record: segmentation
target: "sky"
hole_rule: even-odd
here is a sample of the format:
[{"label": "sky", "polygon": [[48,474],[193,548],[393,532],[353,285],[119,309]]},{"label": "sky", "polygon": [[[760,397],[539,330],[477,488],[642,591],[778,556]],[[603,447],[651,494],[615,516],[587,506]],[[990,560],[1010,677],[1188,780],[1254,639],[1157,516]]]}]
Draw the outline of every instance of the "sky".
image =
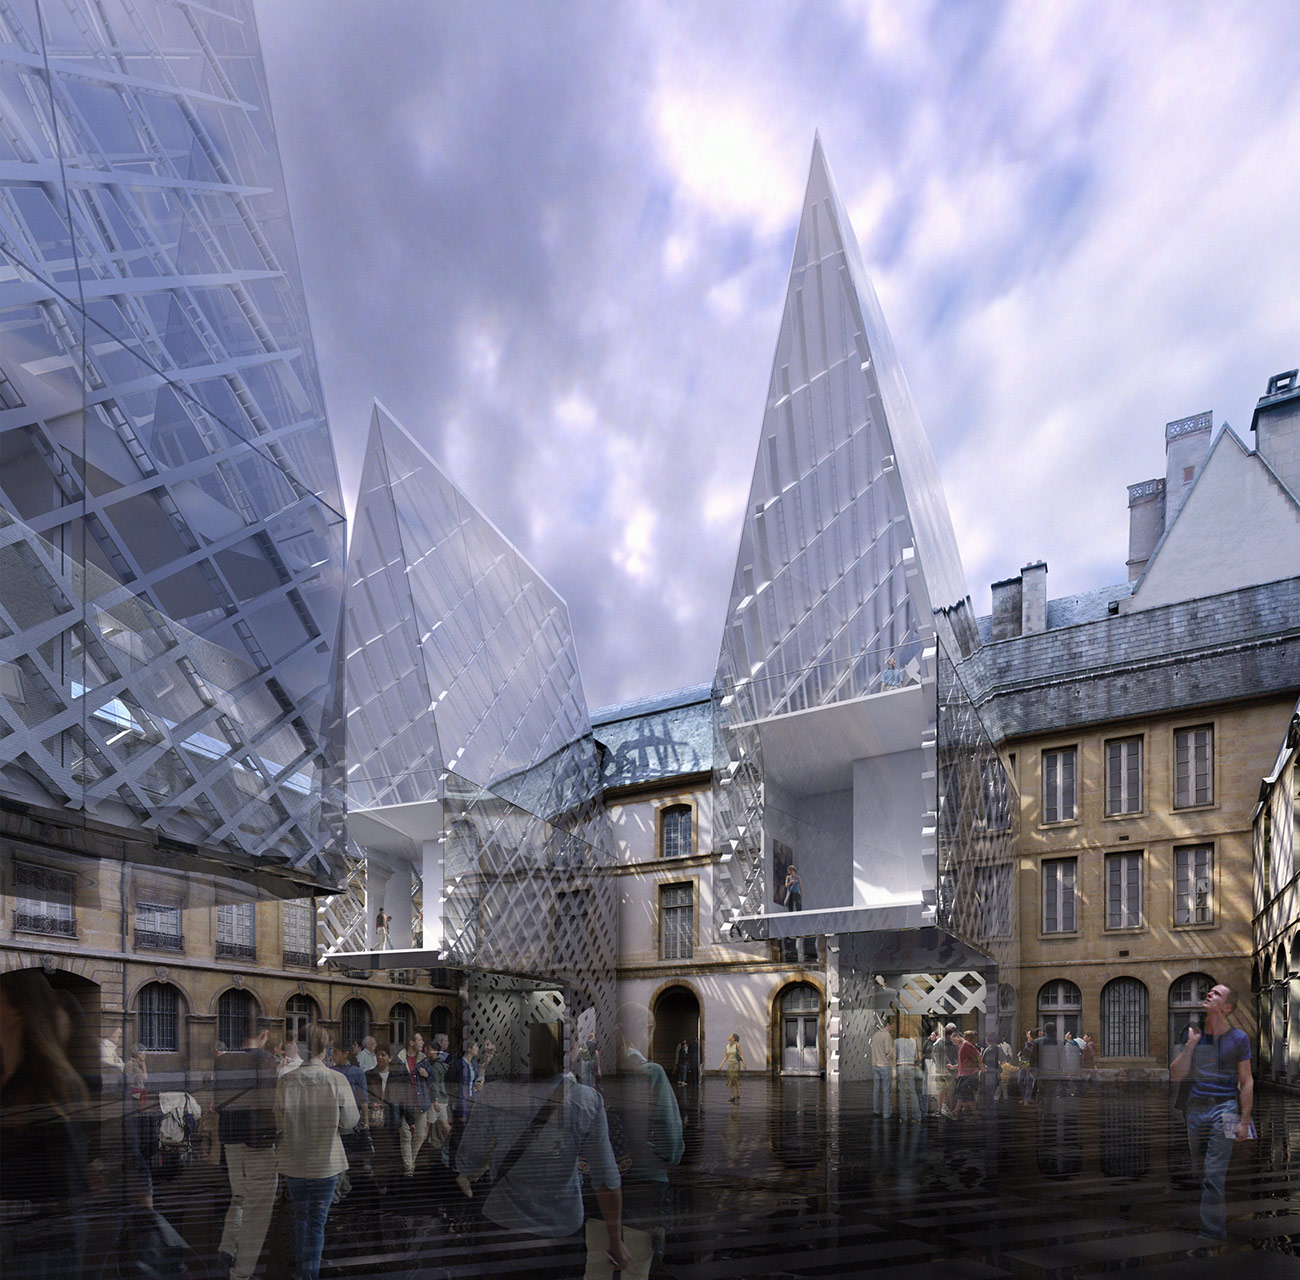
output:
[{"label": "sky", "polygon": [[1128,484],[1164,474],[1163,423],[1209,409],[1251,443],[1250,414],[1270,375],[1300,365],[1300,7],[1294,0],[866,3],[524,2],[405,0],[257,0],[257,15],[317,353],[349,509],[358,480],[372,400],[378,398],[567,600],[591,708],[713,679],[814,136],[818,129],[938,463],[977,613],[989,612],[989,583],[1044,558],[1052,598],[1126,580]]}]

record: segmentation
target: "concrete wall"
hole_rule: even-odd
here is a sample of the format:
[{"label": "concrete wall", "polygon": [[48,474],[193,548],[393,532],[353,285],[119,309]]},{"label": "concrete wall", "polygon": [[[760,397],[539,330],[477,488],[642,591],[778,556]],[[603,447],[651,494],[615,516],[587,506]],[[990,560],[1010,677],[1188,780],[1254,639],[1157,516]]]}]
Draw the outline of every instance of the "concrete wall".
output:
[{"label": "concrete wall", "polygon": [[887,905],[902,900],[918,900],[924,883],[921,856],[922,816],[926,807],[923,781],[924,755],[919,749],[854,761],[853,822],[853,906]]}]

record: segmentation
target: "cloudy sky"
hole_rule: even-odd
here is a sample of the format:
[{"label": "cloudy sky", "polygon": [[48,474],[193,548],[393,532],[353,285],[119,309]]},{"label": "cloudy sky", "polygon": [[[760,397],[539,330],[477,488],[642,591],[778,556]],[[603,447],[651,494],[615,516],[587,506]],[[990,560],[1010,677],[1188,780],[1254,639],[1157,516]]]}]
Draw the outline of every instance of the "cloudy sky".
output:
[{"label": "cloudy sky", "polygon": [[1162,424],[1209,408],[1244,434],[1268,376],[1300,362],[1300,8],[1293,1],[831,3],[493,3],[431,0],[258,0],[258,14],[315,338],[346,491],[355,491],[372,397],[379,397],[569,601],[591,706],[712,679],[814,132],[820,132],[937,457],[977,610],[987,613],[990,582],[1044,557],[1053,597],[1125,580],[1126,484],[1164,473]]}]

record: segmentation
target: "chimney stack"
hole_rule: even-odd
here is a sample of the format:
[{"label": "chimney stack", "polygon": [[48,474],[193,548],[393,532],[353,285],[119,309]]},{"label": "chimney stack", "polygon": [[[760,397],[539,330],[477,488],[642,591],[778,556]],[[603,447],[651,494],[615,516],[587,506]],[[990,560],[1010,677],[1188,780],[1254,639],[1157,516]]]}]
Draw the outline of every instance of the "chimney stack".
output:
[{"label": "chimney stack", "polygon": [[1269,378],[1265,395],[1258,402],[1252,421],[1256,451],[1294,496],[1300,497],[1300,370],[1294,369]]},{"label": "chimney stack", "polygon": [[992,641],[998,641],[1020,636],[1022,627],[1022,582],[1020,575],[992,584]]},{"label": "chimney stack", "polygon": [[1157,478],[1128,486],[1128,499],[1130,515],[1130,530],[1129,553],[1127,562],[1129,583],[1135,581],[1141,576],[1154,549],[1164,532],[1166,508],[1166,479]]},{"label": "chimney stack", "polygon": [[1039,634],[1046,630],[1047,576],[1047,565],[1045,561],[1038,561],[1025,566],[1021,569],[1021,635]]},{"label": "chimney stack", "polygon": [[1196,471],[1207,455],[1211,444],[1213,420],[1212,411],[1167,423],[1165,429],[1166,451],[1165,515],[1164,524],[1166,528],[1176,514],[1182,501],[1194,478]]}]

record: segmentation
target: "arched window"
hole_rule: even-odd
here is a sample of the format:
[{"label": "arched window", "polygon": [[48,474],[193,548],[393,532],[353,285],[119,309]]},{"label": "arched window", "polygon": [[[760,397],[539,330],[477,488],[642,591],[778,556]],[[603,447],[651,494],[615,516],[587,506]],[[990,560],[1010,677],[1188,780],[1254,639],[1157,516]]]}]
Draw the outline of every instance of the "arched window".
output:
[{"label": "arched window", "polygon": [[1147,989],[1140,981],[1126,976],[1113,980],[1104,987],[1101,996],[1101,1054],[1105,1057],[1146,1057],[1149,1052],[1149,999]]},{"label": "arched window", "polygon": [[180,994],[176,987],[166,983],[154,982],[142,987],[136,1001],[137,1025],[137,1042],[148,1052],[179,1052]]},{"label": "arched window", "polygon": [[665,858],[688,856],[694,852],[692,836],[692,810],[690,805],[677,804],[661,809],[660,818],[661,856]]},{"label": "arched window", "polygon": [[370,1033],[370,1014],[368,1006],[360,999],[353,998],[344,1003],[340,1012],[340,1038],[342,1047],[350,1049],[353,1043],[362,1043]]},{"label": "arched window", "polygon": [[391,1043],[396,1051],[404,1048],[416,1025],[414,1010],[406,1003],[400,1002],[392,1006],[389,1019],[389,1031]]},{"label": "arched window", "polygon": [[[309,996],[296,994],[289,998],[285,1007],[285,1032],[287,1040],[295,1040],[303,1047],[307,1039],[307,1028],[319,1018],[319,1011],[317,1005]],[[301,1055],[305,1060],[307,1053],[300,1048]]]},{"label": "arched window", "polygon": [[1079,1034],[1082,1009],[1082,996],[1079,988],[1071,981],[1059,979],[1046,984],[1040,989],[1037,1006],[1038,1023],[1051,1040],[1058,1045],[1063,1044],[1066,1037]]},{"label": "arched window", "polygon": [[248,1033],[249,1020],[257,1010],[252,995],[242,989],[232,988],[219,997],[217,1007],[217,1038],[232,1050],[242,1048]]},{"label": "arched window", "polygon": [[1215,983],[1212,977],[1203,973],[1190,973],[1179,978],[1170,986],[1168,1003],[1169,1025],[1168,1053],[1171,1059],[1176,1055],[1182,1043],[1187,1028],[1194,1019],[1199,1027],[1203,1021],[1200,1017],[1202,1002]]}]

